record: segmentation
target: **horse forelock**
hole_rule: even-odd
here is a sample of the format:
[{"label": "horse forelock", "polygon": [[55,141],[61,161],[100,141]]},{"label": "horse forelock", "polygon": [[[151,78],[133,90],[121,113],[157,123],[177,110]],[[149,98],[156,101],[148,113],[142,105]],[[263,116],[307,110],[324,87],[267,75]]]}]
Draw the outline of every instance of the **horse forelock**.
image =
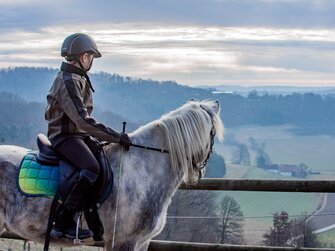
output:
[{"label": "horse forelock", "polygon": [[[204,159],[207,156],[208,152],[206,151],[209,140],[209,135],[208,128],[212,128],[212,121],[218,137],[221,140],[223,136],[223,124],[218,114],[210,109],[216,104],[212,101],[204,101],[200,102],[196,101],[190,101],[181,107],[161,117],[159,121],[160,126],[164,129],[167,144],[170,155],[171,163],[174,171],[177,173],[182,169],[184,176],[184,181],[188,183],[192,182],[190,174],[193,172],[192,158],[198,163]],[[205,107],[206,109],[201,108],[201,106]]]}]

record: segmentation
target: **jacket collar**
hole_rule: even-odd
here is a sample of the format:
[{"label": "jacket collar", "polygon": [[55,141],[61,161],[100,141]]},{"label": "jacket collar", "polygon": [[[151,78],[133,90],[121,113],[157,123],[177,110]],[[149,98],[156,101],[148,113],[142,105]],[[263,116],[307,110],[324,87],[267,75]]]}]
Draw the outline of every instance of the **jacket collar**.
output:
[{"label": "jacket collar", "polygon": [[61,69],[63,71],[65,71],[71,73],[77,74],[81,76],[84,76],[88,82],[90,87],[93,92],[95,92],[95,91],[88,76],[85,71],[80,68],[77,67],[71,64],[64,62],[62,62]]},{"label": "jacket collar", "polygon": [[85,76],[85,77],[87,76],[85,71],[81,69],[80,68],[68,63],[64,62],[63,62],[61,66],[61,70],[64,71],[71,73],[77,74],[81,76]]}]

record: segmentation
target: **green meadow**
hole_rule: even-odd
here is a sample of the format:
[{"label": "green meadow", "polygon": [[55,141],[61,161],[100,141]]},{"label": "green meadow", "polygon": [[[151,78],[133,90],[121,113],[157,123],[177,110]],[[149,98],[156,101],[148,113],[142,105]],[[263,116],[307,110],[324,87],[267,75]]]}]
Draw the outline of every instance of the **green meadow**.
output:
[{"label": "green meadow", "polygon": [[335,228],[324,233],[319,234],[318,236],[318,240],[323,244],[322,247],[329,248],[335,248]]},{"label": "green meadow", "polygon": [[[248,244],[260,244],[263,235],[272,225],[272,217],[275,212],[286,211],[292,217],[296,217],[305,212],[309,214],[316,210],[320,206],[321,200],[321,195],[314,193],[263,192],[228,191],[223,191],[221,192],[216,192],[218,200],[228,195],[234,198],[240,205],[245,218],[245,237]],[[258,168],[252,167],[238,167],[227,164],[227,178],[242,178],[279,179],[284,177],[278,174],[269,173]],[[233,177],[229,175],[233,173]],[[237,177],[239,173],[241,177]]]},{"label": "green meadow", "polygon": [[[312,169],[327,172],[335,172],[335,155],[333,151],[335,148],[335,137],[324,135],[305,135],[307,136],[296,135],[290,131],[295,127],[288,125],[281,126],[270,126],[266,127],[262,126],[250,126],[231,128],[226,128],[225,133],[228,134],[234,134],[240,143],[243,143],[249,146],[249,152],[251,157],[251,161],[253,164],[257,153],[250,149],[250,145],[247,140],[252,137],[260,144],[265,143],[265,152],[270,156],[272,163],[279,164],[294,164],[305,163]],[[218,143],[214,146],[216,151],[224,156],[227,163],[231,162],[232,151],[236,147]]]},{"label": "green meadow", "polygon": [[[224,157],[227,165],[226,178],[265,179],[292,179],[291,177],[283,176],[279,174],[270,173],[254,166],[256,156],[256,152],[252,150],[248,140],[252,136],[258,144],[265,143],[265,151],[270,157],[273,164],[294,164],[305,163],[310,168],[321,172],[321,175],[309,175],[306,179],[335,179],[335,155],[332,150],[335,149],[335,137],[324,135],[305,136],[297,135],[291,132],[292,126],[286,125],[284,126],[273,126],[269,127],[253,126],[249,126],[234,128],[227,128],[225,133],[230,134],[234,134],[236,139],[247,146],[250,154],[251,165],[250,167],[231,164],[232,154],[234,150],[236,150],[235,146],[215,143],[215,151]],[[248,244],[259,244],[262,240],[262,236],[272,225],[272,215],[277,212],[286,211],[292,217],[300,215],[302,212],[311,213],[320,206],[322,195],[313,193],[250,192],[228,191],[226,192],[219,192],[218,199],[226,195],[234,197],[240,205],[246,219],[245,224],[245,236]],[[326,236],[325,232],[322,236]]]}]

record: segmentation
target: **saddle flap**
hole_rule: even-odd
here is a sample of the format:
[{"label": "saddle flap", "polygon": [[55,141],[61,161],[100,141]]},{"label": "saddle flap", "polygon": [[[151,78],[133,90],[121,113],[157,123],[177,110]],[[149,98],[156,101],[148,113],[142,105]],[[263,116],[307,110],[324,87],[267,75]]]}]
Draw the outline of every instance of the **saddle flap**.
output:
[{"label": "saddle flap", "polygon": [[54,165],[58,165],[59,163],[59,158],[57,152],[54,151],[48,138],[43,134],[38,134],[37,137],[37,144],[39,151],[38,155],[37,156],[37,160],[44,164]]},{"label": "saddle flap", "polygon": [[60,159],[60,182],[59,193],[62,199],[65,199],[70,191],[72,187],[76,182],[78,178],[80,171],[80,169],[76,168],[74,165],[67,161],[62,159],[61,161]]}]

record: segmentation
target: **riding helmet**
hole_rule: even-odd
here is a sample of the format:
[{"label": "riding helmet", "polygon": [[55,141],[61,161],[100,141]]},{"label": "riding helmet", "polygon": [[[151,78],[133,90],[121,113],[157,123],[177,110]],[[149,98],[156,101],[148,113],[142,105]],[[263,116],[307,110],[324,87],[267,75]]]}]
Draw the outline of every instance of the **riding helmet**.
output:
[{"label": "riding helmet", "polygon": [[85,34],[79,33],[75,33],[65,38],[61,48],[61,56],[66,58],[68,60],[72,60],[74,59],[81,54],[88,52],[90,52],[94,53],[94,58],[98,58],[102,56],[98,49],[96,44],[93,38]]}]

